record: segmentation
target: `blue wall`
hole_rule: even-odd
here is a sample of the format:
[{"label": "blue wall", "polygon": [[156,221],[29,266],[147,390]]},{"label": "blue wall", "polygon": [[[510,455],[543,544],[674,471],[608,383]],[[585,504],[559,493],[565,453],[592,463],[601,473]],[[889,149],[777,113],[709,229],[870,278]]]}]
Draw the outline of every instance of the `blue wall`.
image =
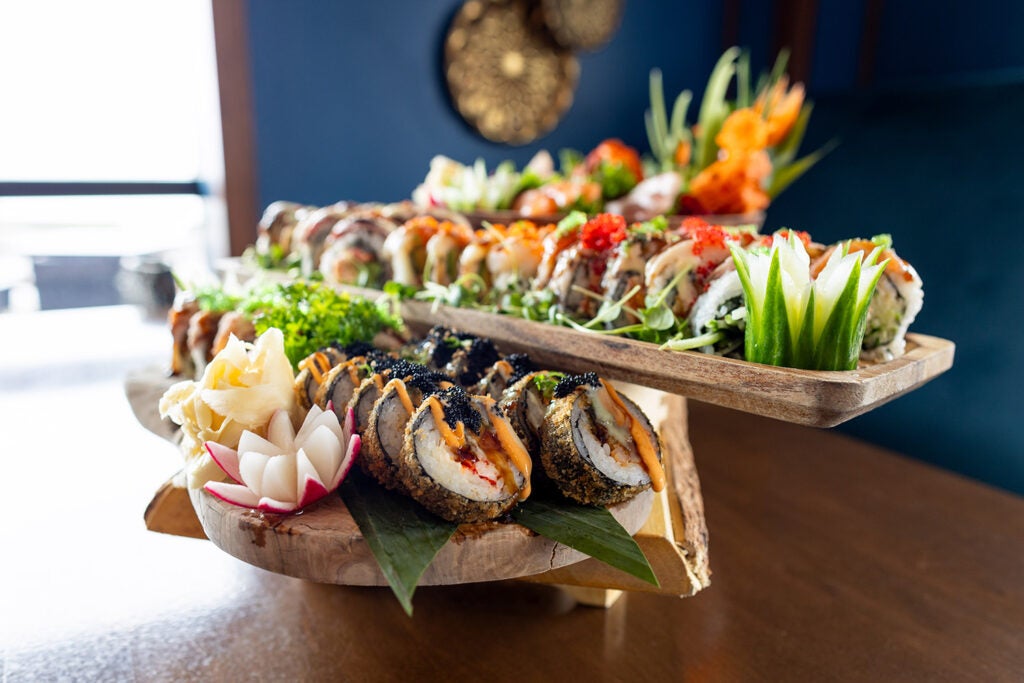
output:
[{"label": "blue wall", "polygon": [[425,175],[432,155],[441,153],[466,162],[482,156],[491,165],[508,157],[524,164],[537,149],[590,148],[612,134],[635,146],[646,146],[643,122],[650,69],[657,66],[664,71],[666,92],[673,93],[688,87],[701,88],[720,51],[721,10],[717,2],[664,2],[656,13],[653,4],[628,2],[620,30],[603,51],[580,54],[581,76],[572,107],[555,131],[530,146],[514,148],[490,143],[471,130],[452,109],[441,73],[442,39],[459,2],[399,2],[395,0],[346,4],[332,0],[304,0],[286,3],[259,1],[249,5],[261,206],[281,197],[318,204],[349,198],[387,201],[405,199]]},{"label": "blue wall", "polygon": [[[821,241],[890,231],[898,251],[914,263],[925,281],[926,305],[913,330],[955,340],[958,346],[954,369],[928,385],[839,429],[1024,494],[1024,449],[1015,429],[1024,416],[1016,400],[1017,385],[1024,379],[1024,357],[1014,346],[1024,335],[1024,273],[1015,238],[1024,224],[1024,126],[1024,27],[1024,5],[999,2],[930,3],[926,14],[912,0],[888,0],[883,7],[873,89],[857,91],[856,80],[865,0],[821,0],[809,90],[818,103],[808,136],[808,149],[837,135],[843,144],[770,207],[768,228],[787,226],[808,230]],[[261,204],[282,198],[321,204],[344,198],[394,200],[405,198],[425,174],[430,157],[441,152],[465,162],[483,156],[490,165],[508,157],[522,164],[538,149],[589,148],[610,135],[646,150],[643,124],[649,70],[657,65],[664,71],[667,94],[688,88],[700,91],[721,49],[721,5],[717,2],[627,2],[621,29],[604,50],[580,56],[581,78],[572,109],[554,132],[529,146],[512,148],[489,143],[472,132],[451,109],[440,73],[441,41],[459,0],[436,3],[342,3],[320,0],[280,3],[253,1],[250,14]],[[739,33],[758,66],[771,56],[772,1],[744,0]]]}]

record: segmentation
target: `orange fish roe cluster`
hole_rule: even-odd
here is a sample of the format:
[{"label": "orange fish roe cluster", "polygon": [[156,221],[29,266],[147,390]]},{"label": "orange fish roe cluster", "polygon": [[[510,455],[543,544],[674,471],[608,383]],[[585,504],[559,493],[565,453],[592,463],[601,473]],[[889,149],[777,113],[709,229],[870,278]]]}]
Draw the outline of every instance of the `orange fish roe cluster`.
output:
[{"label": "orange fish roe cluster", "polygon": [[697,227],[690,231],[691,239],[694,241],[693,252],[694,256],[700,256],[706,249],[715,248],[722,250],[726,250],[729,236],[721,226],[707,224]]},{"label": "orange fish roe cluster", "polygon": [[627,223],[623,216],[615,214],[598,214],[582,226],[580,240],[583,247],[590,250],[599,252],[606,251],[623,241],[627,235]]}]

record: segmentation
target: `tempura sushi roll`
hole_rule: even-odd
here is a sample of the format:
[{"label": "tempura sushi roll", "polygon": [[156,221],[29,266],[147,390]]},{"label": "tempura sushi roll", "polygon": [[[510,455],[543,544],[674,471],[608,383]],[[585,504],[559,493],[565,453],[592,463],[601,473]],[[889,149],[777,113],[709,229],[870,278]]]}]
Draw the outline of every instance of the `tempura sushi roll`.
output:
[{"label": "tempura sushi roll", "polygon": [[431,329],[425,338],[417,344],[406,349],[402,354],[425,365],[430,369],[449,375],[452,379],[465,387],[471,386],[479,381],[500,358],[491,340],[460,332],[438,325]]},{"label": "tempura sushi roll", "polygon": [[494,519],[507,512],[519,501],[528,497],[532,464],[527,450],[493,400],[469,395],[458,386],[452,387],[426,398],[414,414],[407,428],[401,455],[399,476],[409,495],[430,511],[447,520],[459,523],[479,522]]},{"label": "tempura sushi roll", "polygon": [[582,504],[607,505],[623,502],[650,488],[661,490],[665,484],[660,441],[650,422],[637,405],[592,373],[566,376],[556,387],[541,429],[541,462],[545,473],[565,496]]},{"label": "tempura sushi roll", "polygon": [[372,372],[368,359],[364,356],[356,356],[334,366],[325,374],[315,395],[315,404],[325,411],[329,405],[342,420],[347,413],[349,403],[355,391],[360,385]]},{"label": "tempura sushi roll", "polygon": [[414,386],[407,385],[403,378],[393,378],[385,385],[369,416],[369,421],[362,435],[363,448],[361,452],[360,466],[386,488],[405,491],[398,477],[398,459],[402,449],[406,427],[415,410],[423,401],[423,393]]},{"label": "tempura sushi roll", "polygon": [[361,434],[364,446],[360,461],[364,470],[388,488],[403,490],[397,477],[398,459],[402,449],[406,427],[415,410],[426,397],[448,386],[447,377],[431,372],[424,367],[412,363],[399,361],[385,371],[389,378],[380,390],[380,396],[373,405],[365,428]]},{"label": "tempura sushi roll", "polygon": [[477,383],[468,390],[473,395],[487,396],[497,401],[501,400],[506,389],[527,374],[536,369],[526,354],[512,354],[506,358],[495,362],[484,374]]},{"label": "tempura sushi roll", "polygon": [[330,346],[313,353],[298,363],[299,372],[294,383],[296,399],[300,407],[305,410],[316,404],[316,398],[322,382],[329,371],[334,367],[347,359],[349,355],[341,347]]},{"label": "tempura sushi roll", "polygon": [[564,375],[563,373],[541,371],[528,373],[506,389],[499,403],[500,407],[512,426],[531,454],[539,454],[541,441],[540,435],[548,405],[552,397],[553,388]]}]

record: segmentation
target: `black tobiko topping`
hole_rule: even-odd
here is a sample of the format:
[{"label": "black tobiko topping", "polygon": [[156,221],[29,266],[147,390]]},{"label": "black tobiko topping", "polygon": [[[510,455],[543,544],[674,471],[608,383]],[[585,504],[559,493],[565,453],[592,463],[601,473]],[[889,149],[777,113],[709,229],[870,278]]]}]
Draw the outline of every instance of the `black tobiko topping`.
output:
[{"label": "black tobiko topping", "polygon": [[475,433],[480,429],[482,417],[472,404],[469,396],[465,390],[456,384],[438,393],[438,397],[444,408],[444,418],[450,428],[456,429],[459,422],[463,423],[467,432]]},{"label": "black tobiko topping", "polygon": [[456,350],[460,347],[460,338],[455,332],[441,325],[434,325],[419,346],[424,351],[425,361],[437,368],[444,367],[451,359]]},{"label": "black tobiko topping", "polygon": [[390,355],[378,355],[374,354],[370,359],[370,363],[373,369],[377,374],[391,369],[396,365],[400,363],[409,363],[409,361]]},{"label": "black tobiko topping", "polygon": [[504,359],[513,367],[513,373],[508,382],[510,386],[537,369],[535,365],[530,359],[527,354],[511,354]]},{"label": "black tobiko topping", "polygon": [[369,343],[362,341],[355,341],[342,347],[342,350],[346,353],[347,357],[352,358],[360,356],[368,356],[377,350]]},{"label": "black tobiko topping", "polygon": [[458,378],[463,385],[471,385],[478,381],[500,358],[492,340],[484,338],[473,338],[465,352],[465,366]]},{"label": "black tobiko topping", "polygon": [[407,377],[405,380],[406,385],[418,389],[425,397],[440,392],[442,382],[451,382],[451,378],[442,373],[428,370],[424,366],[424,371]]},{"label": "black tobiko topping", "polygon": [[554,388],[554,398],[562,398],[572,393],[577,387],[584,386],[599,387],[600,383],[598,376],[592,372],[581,374],[569,374],[562,378]]}]

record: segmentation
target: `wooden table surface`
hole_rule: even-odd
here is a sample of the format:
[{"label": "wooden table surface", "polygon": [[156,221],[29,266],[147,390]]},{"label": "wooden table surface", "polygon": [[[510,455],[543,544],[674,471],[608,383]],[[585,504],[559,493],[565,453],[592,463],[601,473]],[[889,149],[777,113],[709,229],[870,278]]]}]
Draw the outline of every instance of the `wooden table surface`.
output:
[{"label": "wooden table surface", "polygon": [[[711,545],[712,587],[687,600],[631,593],[608,610],[580,607],[556,588],[516,582],[419,589],[410,620],[387,590],[316,585],[249,567],[202,541],[146,532],[141,514],[153,491],[179,465],[176,450],[136,425],[121,394],[122,373],[165,354],[160,325],[143,324],[132,309],[114,308],[90,313],[0,316],[0,339],[32,339],[0,360],[0,422],[4,423],[0,587],[3,680],[147,680],[524,681],[566,679],[623,681],[1020,680],[1024,677],[1024,500],[842,436],[691,403],[690,432],[703,488]],[[68,353],[62,340],[46,336],[78,323],[119,331],[114,340],[87,342],[90,353]]]}]

